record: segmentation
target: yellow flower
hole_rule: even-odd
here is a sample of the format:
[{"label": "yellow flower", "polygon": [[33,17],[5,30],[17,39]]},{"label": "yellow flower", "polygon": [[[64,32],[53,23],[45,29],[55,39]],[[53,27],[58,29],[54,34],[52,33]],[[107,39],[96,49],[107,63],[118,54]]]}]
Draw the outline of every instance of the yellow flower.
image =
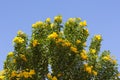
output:
[{"label": "yellow flower", "polygon": [[48,38],[56,39],[58,36],[59,35],[55,32],[51,33],[53,34],[48,35]]},{"label": "yellow flower", "polygon": [[87,23],[85,19],[84,21],[79,23],[79,25],[84,27],[87,26]]},{"label": "yellow flower", "polygon": [[38,26],[36,24],[32,24],[32,28],[37,28]]},{"label": "yellow flower", "polygon": [[92,72],[92,67],[91,66],[87,66],[85,69],[85,71],[89,73],[90,75]]},{"label": "yellow flower", "polygon": [[90,49],[90,53],[95,54],[96,52],[96,50],[94,49]]},{"label": "yellow flower", "polygon": [[86,63],[85,62],[84,67],[87,67],[89,65]]},{"label": "yellow flower", "polygon": [[20,77],[24,76],[20,73],[16,75],[18,76],[16,77]]},{"label": "yellow flower", "polygon": [[29,73],[24,71],[23,74],[24,77],[27,78],[29,77]]},{"label": "yellow flower", "polygon": [[76,47],[71,47],[73,46],[70,47],[71,51],[73,51],[74,53],[78,53],[78,52]]},{"label": "yellow flower", "polygon": [[77,45],[78,44],[82,42],[79,40],[76,41]]},{"label": "yellow flower", "polygon": [[92,71],[94,76],[97,76],[97,72],[93,70],[94,71]]},{"label": "yellow flower", "polygon": [[24,39],[20,37],[15,37],[13,40],[13,42],[18,43],[23,43],[24,41]]},{"label": "yellow flower", "polygon": [[118,62],[115,60],[112,61],[114,65],[115,64]]},{"label": "yellow flower", "polygon": [[55,76],[51,79],[54,80],[58,80],[56,76]]},{"label": "yellow flower", "polygon": [[89,35],[89,33],[88,29],[85,29],[87,35],[88,33]]},{"label": "yellow flower", "polygon": [[50,73],[48,73],[47,76],[49,79],[52,79],[52,77]]},{"label": "yellow flower", "polygon": [[82,53],[86,54],[87,53],[86,50],[85,51],[83,48]]},{"label": "yellow flower", "polygon": [[85,19],[83,22],[83,26],[87,26],[87,23]]},{"label": "yellow flower", "polygon": [[24,33],[24,31],[23,33],[20,29],[17,33],[19,35],[23,35]]},{"label": "yellow flower", "polygon": [[29,75],[34,75],[35,74],[35,70],[30,70]]},{"label": "yellow flower", "polygon": [[52,23],[50,25],[51,28],[55,27],[55,25],[56,24]]},{"label": "yellow flower", "polygon": [[55,42],[58,43],[64,42],[64,40],[60,38]]},{"label": "yellow flower", "polygon": [[101,38],[102,40],[101,35],[95,35],[95,40],[101,40]]},{"label": "yellow flower", "polygon": [[24,56],[26,55],[20,54],[20,57],[25,61],[27,61],[26,57]]},{"label": "yellow flower", "polygon": [[85,60],[87,60],[88,57],[86,53],[81,52],[80,54],[82,59]]},{"label": "yellow flower", "polygon": [[36,47],[39,43],[38,42],[38,40],[33,40],[32,45],[34,46],[32,47]]},{"label": "yellow flower", "polygon": [[0,80],[4,80],[4,77],[6,76],[0,76]]},{"label": "yellow flower", "polygon": [[39,27],[43,26],[43,22],[42,21],[38,21],[37,23],[36,21],[36,25]]},{"label": "yellow flower", "polygon": [[72,44],[69,42],[65,42],[61,45],[63,46],[67,46],[68,47]]},{"label": "yellow flower", "polygon": [[54,16],[54,21],[58,23],[62,23],[62,16],[56,16],[55,18]]},{"label": "yellow flower", "polygon": [[108,54],[106,57],[105,55],[102,59],[107,61],[111,60],[110,56]]},{"label": "yellow flower", "polygon": [[47,23],[50,23],[51,21],[50,17],[49,19],[48,17],[46,20]]},{"label": "yellow flower", "polygon": [[14,55],[14,53],[13,52],[9,52],[8,55],[9,57],[13,57]]},{"label": "yellow flower", "polygon": [[68,21],[70,23],[74,23],[75,22],[75,18],[69,18]]},{"label": "yellow flower", "polygon": [[11,76],[12,77],[16,77],[17,75],[16,71],[12,71]]}]

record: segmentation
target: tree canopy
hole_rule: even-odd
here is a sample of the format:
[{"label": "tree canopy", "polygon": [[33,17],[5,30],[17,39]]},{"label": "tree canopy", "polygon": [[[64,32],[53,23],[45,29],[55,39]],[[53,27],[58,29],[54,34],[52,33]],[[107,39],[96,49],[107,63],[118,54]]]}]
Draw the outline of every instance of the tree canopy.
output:
[{"label": "tree canopy", "polygon": [[81,18],[69,18],[64,24],[62,21],[62,16],[59,15],[54,17],[54,21],[52,22],[50,18],[48,18],[44,21],[39,21],[33,24],[32,27],[32,32],[31,37],[28,37],[24,32],[20,31],[18,31],[16,36],[13,40],[14,46],[14,50],[8,53],[8,54],[4,63],[4,69],[1,73],[0,80],[51,80],[120,80],[119,76],[118,65],[116,59],[112,56],[111,55],[110,51],[106,51],[100,52],[102,37],[100,34],[94,35],[89,46],[88,44],[87,46],[86,42],[89,35],[89,32],[87,28],[87,24],[86,20],[82,20]]}]

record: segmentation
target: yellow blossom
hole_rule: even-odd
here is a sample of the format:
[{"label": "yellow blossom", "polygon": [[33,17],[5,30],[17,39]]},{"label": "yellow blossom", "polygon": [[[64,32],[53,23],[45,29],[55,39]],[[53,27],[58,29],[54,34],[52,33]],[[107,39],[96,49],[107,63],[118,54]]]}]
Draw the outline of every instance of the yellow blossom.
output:
[{"label": "yellow blossom", "polygon": [[51,28],[55,27],[55,25],[56,24],[52,23],[50,25]]},{"label": "yellow blossom", "polygon": [[71,51],[73,51],[74,53],[78,53],[77,48],[72,46],[70,47]]},{"label": "yellow blossom", "polygon": [[89,35],[89,33],[88,29],[85,29],[87,35],[88,33]]},{"label": "yellow blossom", "polygon": [[36,21],[36,25],[39,27],[43,26],[43,22],[42,21],[38,21],[37,23]]},{"label": "yellow blossom", "polygon": [[93,70],[94,71],[92,71],[94,76],[97,76],[97,72]]},{"label": "yellow blossom", "polygon": [[77,45],[78,44],[82,42],[79,40],[76,41]]},{"label": "yellow blossom", "polygon": [[9,52],[8,55],[9,57],[13,57],[14,55],[14,53],[13,52]]},{"label": "yellow blossom", "polygon": [[60,23],[62,22],[62,16],[55,16],[54,19],[55,22]]},{"label": "yellow blossom", "polygon": [[87,66],[85,69],[85,71],[89,73],[90,75],[92,72],[92,67],[91,66]]},{"label": "yellow blossom", "polygon": [[101,35],[95,35],[95,39],[97,40],[101,40]]},{"label": "yellow blossom", "polygon": [[112,61],[114,65],[115,64],[118,62],[115,60]]},{"label": "yellow blossom", "polygon": [[50,17],[49,19],[48,17],[46,20],[47,23],[50,23],[51,21]]},{"label": "yellow blossom", "polygon": [[65,42],[61,45],[63,46],[67,46],[68,47],[72,44],[69,42]]},{"label": "yellow blossom", "polygon": [[56,76],[55,76],[51,79],[54,80],[58,80]]},{"label": "yellow blossom", "polygon": [[90,53],[94,54],[95,52],[96,54],[96,50],[94,49],[90,49]]},{"label": "yellow blossom", "polygon": [[87,53],[86,50],[84,50],[83,48],[82,53],[86,53],[85,54]]},{"label": "yellow blossom", "polygon": [[54,39],[58,37],[58,34],[55,32],[51,33],[53,34],[48,35],[48,38],[50,38]]},{"label": "yellow blossom", "polygon": [[20,77],[24,76],[20,73],[16,75],[18,76],[16,77]]},{"label": "yellow blossom", "polygon": [[11,76],[12,77],[16,77],[17,75],[16,71],[12,71]]},{"label": "yellow blossom", "polygon": [[25,61],[27,61],[26,57],[24,56],[26,55],[20,54],[20,57]]},{"label": "yellow blossom", "polygon": [[4,80],[5,76],[0,76],[0,80]]},{"label": "yellow blossom", "polygon": [[68,21],[70,23],[74,23],[75,22],[75,18],[69,18]]},{"label": "yellow blossom", "polygon": [[79,23],[79,25],[85,27],[83,26],[87,26],[87,23],[85,19],[84,21]]},{"label": "yellow blossom", "polygon": [[23,33],[20,29],[17,33],[19,35],[23,35],[24,33],[24,31]]},{"label": "yellow blossom", "polygon": [[36,24],[32,24],[32,28],[37,28],[38,26]]},{"label": "yellow blossom", "polygon": [[38,45],[38,40],[33,40],[32,44],[34,48],[35,47]]},{"label": "yellow blossom", "polygon": [[13,42],[18,43],[23,43],[24,41],[24,39],[20,37],[15,37],[13,40]]},{"label": "yellow blossom", "polygon": [[87,26],[87,23],[85,19],[83,22],[83,26]]},{"label": "yellow blossom", "polygon": [[29,75],[34,75],[35,74],[35,70],[30,70]]},{"label": "yellow blossom", "polygon": [[60,38],[57,40],[56,39],[56,43],[60,43],[65,41],[64,40]]},{"label": "yellow blossom", "polygon": [[102,59],[107,61],[111,60],[110,56],[108,54],[106,57],[105,55]]},{"label": "yellow blossom", "polygon": [[86,63],[85,62],[84,67],[87,67],[89,65]]},{"label": "yellow blossom", "polygon": [[82,59],[85,60],[88,58],[87,54],[82,52],[80,54]]},{"label": "yellow blossom", "polygon": [[29,77],[29,72],[25,72],[24,70],[23,75],[26,79],[27,78]]},{"label": "yellow blossom", "polygon": [[52,77],[50,73],[48,73],[47,76],[49,79],[52,79]]}]

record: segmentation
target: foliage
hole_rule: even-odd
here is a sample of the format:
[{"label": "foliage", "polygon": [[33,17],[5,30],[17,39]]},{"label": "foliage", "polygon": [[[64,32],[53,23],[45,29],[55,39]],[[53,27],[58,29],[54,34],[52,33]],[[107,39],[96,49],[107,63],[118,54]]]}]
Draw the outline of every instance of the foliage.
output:
[{"label": "foliage", "polygon": [[[62,23],[62,16],[56,16],[53,23],[50,18],[47,18],[44,22],[40,21],[32,25],[32,34],[30,39],[28,39],[28,37],[24,32],[20,31],[18,31],[17,36],[13,39],[14,47],[14,51],[8,53],[6,60],[4,63],[4,68],[3,72],[0,77],[1,80],[47,80],[45,79],[52,80],[120,80],[119,76],[117,75],[119,74],[118,69],[118,65],[115,58],[110,55],[110,51],[105,51],[100,54],[100,49],[101,45],[102,37],[101,35],[96,35],[92,38],[90,46],[87,46],[86,43],[89,33],[88,29],[86,28],[87,24],[85,20],[83,21],[79,18],[70,18],[65,22],[67,23]],[[48,66],[50,65],[51,67]]]}]

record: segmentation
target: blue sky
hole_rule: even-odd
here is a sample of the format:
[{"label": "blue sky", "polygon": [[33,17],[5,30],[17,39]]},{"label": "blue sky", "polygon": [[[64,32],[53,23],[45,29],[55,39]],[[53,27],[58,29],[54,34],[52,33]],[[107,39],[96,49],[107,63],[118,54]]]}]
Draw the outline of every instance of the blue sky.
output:
[{"label": "blue sky", "polygon": [[43,20],[41,21],[43,21],[48,17],[52,18],[53,21],[54,16],[61,14],[63,16],[63,20],[65,21],[69,18],[74,17],[80,17],[84,20],[87,20],[88,27],[90,34],[88,41],[89,42],[91,38],[92,38],[94,34],[102,34],[103,38],[102,46],[101,47],[101,51],[106,50],[110,50],[112,54],[116,56],[117,59],[119,64],[120,64],[120,58],[119,60],[120,54],[120,48],[119,50],[120,42],[120,18],[120,0],[1,0],[0,3],[0,70],[2,69],[4,61],[8,52],[13,51],[12,39],[16,36],[16,32],[19,30],[21,30],[28,34],[30,37],[31,33],[31,29],[32,31],[31,25],[37,21]]}]

